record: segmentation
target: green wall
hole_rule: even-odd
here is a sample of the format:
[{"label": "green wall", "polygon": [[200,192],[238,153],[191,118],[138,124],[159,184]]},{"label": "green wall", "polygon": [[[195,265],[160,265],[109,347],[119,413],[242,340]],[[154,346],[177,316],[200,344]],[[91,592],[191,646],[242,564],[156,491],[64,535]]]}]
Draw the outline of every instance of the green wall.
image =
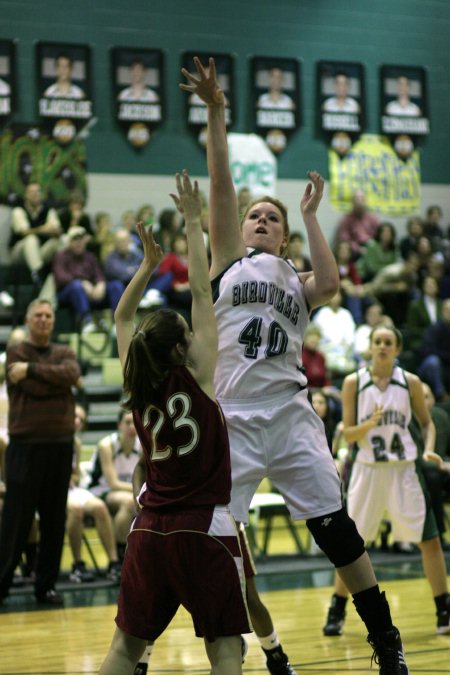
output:
[{"label": "green wall", "polygon": [[[378,133],[379,92],[378,87],[378,68],[382,63],[425,66],[427,70],[431,134],[421,147],[422,177],[424,183],[450,184],[449,138],[450,82],[450,2],[446,0],[324,0],[231,0],[226,1],[206,0],[132,0],[128,4],[118,0],[78,0],[74,2],[47,0],[0,0],[0,37],[18,39],[19,112],[15,121],[36,121],[34,44],[37,40],[85,43],[91,44],[97,122],[87,142],[89,172],[152,174],[171,174],[184,167],[199,175],[206,174],[205,157],[194,136],[186,127],[182,93],[178,88],[181,52],[189,50],[234,53],[237,90],[236,122],[233,131],[251,132],[250,56],[254,55],[295,57],[302,60],[303,126],[294,136],[279,161],[279,178],[304,178],[307,169],[315,168],[327,175],[327,147],[315,131],[315,64],[322,59],[364,62],[366,75],[367,131]],[[109,49],[113,46],[163,48],[165,55],[166,120],[143,151],[134,151],[114,121],[110,77]]]}]

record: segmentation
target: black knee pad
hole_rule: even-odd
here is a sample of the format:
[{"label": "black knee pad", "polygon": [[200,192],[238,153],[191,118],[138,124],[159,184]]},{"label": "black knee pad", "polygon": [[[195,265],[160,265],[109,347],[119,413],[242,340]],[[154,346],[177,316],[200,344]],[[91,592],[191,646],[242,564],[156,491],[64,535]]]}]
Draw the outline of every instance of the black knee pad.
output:
[{"label": "black knee pad", "polygon": [[316,518],[306,521],[307,526],[317,544],[326,555],[336,568],[342,567],[352,563],[360,557],[365,551],[364,542],[357,530],[355,523],[348,515],[346,509],[344,509]]}]

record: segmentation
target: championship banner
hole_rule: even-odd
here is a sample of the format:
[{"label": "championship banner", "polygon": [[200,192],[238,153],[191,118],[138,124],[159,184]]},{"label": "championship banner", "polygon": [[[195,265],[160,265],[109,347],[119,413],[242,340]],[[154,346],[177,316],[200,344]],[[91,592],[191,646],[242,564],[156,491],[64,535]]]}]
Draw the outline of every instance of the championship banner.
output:
[{"label": "championship banner", "polygon": [[340,211],[348,211],[351,206],[352,196],[356,189],[364,189],[368,207],[387,216],[404,216],[417,213],[420,208],[420,186],[421,182],[419,153],[416,149],[407,160],[400,159],[386,136],[372,134],[363,134],[343,159],[333,150],[329,150],[330,200],[333,207]]},{"label": "championship banner", "polygon": [[243,187],[249,188],[254,197],[267,194],[276,195],[277,160],[264,140],[255,134],[250,134],[228,133],[229,161],[234,185],[237,193]]}]

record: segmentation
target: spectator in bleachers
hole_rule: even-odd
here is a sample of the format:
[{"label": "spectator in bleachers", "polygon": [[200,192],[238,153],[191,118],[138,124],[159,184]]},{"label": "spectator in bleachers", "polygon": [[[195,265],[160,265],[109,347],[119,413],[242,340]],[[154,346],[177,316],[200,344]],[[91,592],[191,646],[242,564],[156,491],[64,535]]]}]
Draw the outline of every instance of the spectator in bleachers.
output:
[{"label": "spectator in bleachers", "polygon": [[[431,241],[429,238],[423,235],[417,240],[415,250],[419,258],[419,266],[418,273],[419,283],[421,284],[424,278],[427,274],[430,261],[433,255],[433,251]],[[443,255],[438,253],[434,255]]]},{"label": "spectator in bleachers", "polygon": [[337,241],[349,241],[351,245],[354,258],[359,257],[368,241],[374,237],[379,223],[379,218],[367,208],[366,199],[364,191],[360,189],[354,192],[352,200],[352,210],[341,218],[337,230]]},{"label": "spectator in bleachers", "polygon": [[106,212],[98,212],[95,216],[95,228],[94,239],[89,243],[93,251],[98,257],[101,263],[103,263],[108,254],[111,253],[114,248],[114,233],[112,229],[111,216]]},{"label": "spectator in bleachers", "polygon": [[92,311],[96,309],[103,309],[110,308],[114,312],[123,291],[123,284],[119,281],[106,281],[104,273],[96,256],[90,251],[86,250],[88,235],[82,227],[71,228],[68,234],[68,244],[66,248],[56,254],[53,264],[53,270],[57,291],[57,295],[59,306],[72,308],[81,323],[82,331],[86,333],[95,331],[96,327],[92,319]]},{"label": "spectator in bleachers", "polygon": [[[153,231],[154,239],[161,247],[164,252],[170,252],[173,239],[181,229],[181,220],[179,212],[175,209],[170,208],[166,208],[159,214],[158,223],[154,226]],[[139,238],[137,232],[135,236]]]},{"label": "spectator in bleachers", "polygon": [[358,271],[363,282],[371,281],[378,272],[388,265],[395,263],[399,257],[397,250],[396,239],[396,231],[393,225],[388,222],[382,222],[378,226],[373,238],[368,241],[364,250],[356,263]]},{"label": "spectator in bleachers", "polygon": [[420,216],[413,216],[407,220],[407,234],[400,239],[399,247],[401,255],[403,259],[407,258],[411,250],[415,250],[418,239],[423,235],[423,222]]},{"label": "spectator in bleachers", "polygon": [[322,336],[322,332],[319,326],[311,322],[306,328],[304,335],[304,339],[302,353],[302,364],[308,383],[308,388],[321,388],[331,385],[331,380],[328,373],[324,354],[320,349],[320,343]]},{"label": "spectator in bleachers", "polygon": [[355,263],[352,258],[351,242],[341,241],[336,244],[334,253],[338,267],[339,272],[341,289],[343,297],[343,305],[351,312],[354,319],[357,324],[362,323],[363,319],[363,304],[361,299],[362,285],[361,279]]},{"label": "spectator in bleachers", "polygon": [[[46,267],[50,266],[54,256],[60,247],[60,239],[62,231],[57,211],[44,203],[40,184],[36,182],[31,182],[26,186],[23,206],[14,207],[11,217],[10,258],[11,262],[25,264],[30,271],[31,276],[37,290],[50,299],[53,293],[48,285],[52,282],[46,280]],[[46,286],[42,288],[45,280]]]},{"label": "spectator in bleachers", "polygon": [[136,213],[132,210],[127,210],[122,213],[120,222],[119,229],[124,229],[129,232],[133,248],[137,249],[141,249],[141,243],[138,234],[136,230]]},{"label": "spectator in bleachers", "polygon": [[425,331],[429,326],[437,321],[441,317],[442,302],[439,296],[439,286],[435,278],[428,275],[423,279],[420,297],[411,301],[408,307],[406,322],[407,345],[409,350],[413,351],[416,354],[420,351]]},{"label": "spectator in bleachers", "polygon": [[89,215],[85,212],[85,199],[83,193],[79,190],[74,190],[70,195],[67,207],[63,209],[59,212],[59,217],[63,233],[67,233],[72,227],[83,227],[89,235],[93,236],[94,233]]},{"label": "spectator in bleachers", "polygon": [[342,295],[339,290],[328,303],[320,308],[312,318],[313,323],[320,327],[322,335],[320,343],[320,349],[324,353],[327,367],[332,379],[340,379],[356,368],[356,362],[353,348],[356,325],[351,312],[342,306]]},{"label": "spectator in bleachers", "polygon": [[428,237],[432,244],[433,251],[442,251],[442,248],[444,236],[444,231],[441,223],[443,214],[440,206],[434,205],[428,207],[426,211],[426,216],[424,222],[424,235]]},{"label": "spectator in bleachers", "polygon": [[144,222],[145,225],[153,225],[155,220],[154,207],[150,204],[144,204],[137,210],[136,217],[136,222]]},{"label": "spectator in bleachers", "polygon": [[138,268],[143,258],[143,252],[139,249],[133,247],[130,233],[125,229],[119,229],[114,236],[114,242],[115,248],[105,259],[103,267],[105,274],[107,280],[120,280],[125,288],[126,287]]},{"label": "spectator in bleachers", "polygon": [[336,423],[334,411],[334,407],[326,393],[323,389],[319,388],[311,391],[311,401],[313,408],[324,424],[325,432],[329,449],[332,451],[332,444]]},{"label": "spectator in bleachers", "polygon": [[122,559],[125,551],[127,538],[135,509],[132,485],[132,475],[141,453],[141,449],[134,424],[132,412],[121,409],[119,413],[118,424],[118,430],[101,439],[94,453],[89,479],[87,486],[91,493],[104,501],[113,517],[113,522],[119,558]]},{"label": "spectator in bleachers", "polygon": [[428,263],[427,274],[436,279],[439,287],[439,295],[442,300],[450,297],[450,271],[446,267],[444,257],[441,253],[434,253],[431,257]]},{"label": "spectator in bleachers", "polygon": [[170,306],[178,311],[183,310],[185,314],[190,312],[192,297],[189,284],[188,275],[187,238],[184,233],[180,232],[175,235],[172,241],[171,251],[165,254],[158,268],[157,277],[170,273],[172,277],[171,285],[167,292],[168,301]]},{"label": "spectator in bleachers", "polygon": [[376,275],[373,280],[363,285],[363,295],[375,297],[384,306],[386,314],[390,317],[396,326],[403,327],[405,323],[407,310],[410,301],[416,297],[418,292],[418,273],[420,265],[420,259],[418,255],[415,251],[411,251],[406,260],[402,260],[387,266]]},{"label": "spectator in bleachers", "polygon": [[79,583],[94,580],[94,574],[88,570],[81,556],[82,542],[84,527],[84,521],[87,516],[92,517],[101,542],[108,558],[107,578],[114,581],[119,581],[121,567],[118,557],[112,519],[107,506],[103,500],[95,496],[88,490],[80,486],[81,473],[80,469],[81,449],[82,445],[79,435],[86,423],[86,412],[82,405],[76,405],[75,410],[75,430],[73,467],[70,487],[68,492],[66,529],[73,558],[73,564],[69,580]]},{"label": "spectator in bleachers", "polygon": [[297,272],[305,272],[313,270],[309,257],[304,254],[304,246],[305,240],[303,234],[300,232],[292,232],[289,236],[289,240],[286,252],[286,256],[294,265]]},{"label": "spectator in bleachers", "polygon": [[430,325],[426,330],[423,337],[421,353],[423,358],[418,369],[418,374],[431,388],[435,397],[439,401],[450,401],[450,299],[445,299],[442,303],[441,316],[438,320]]}]

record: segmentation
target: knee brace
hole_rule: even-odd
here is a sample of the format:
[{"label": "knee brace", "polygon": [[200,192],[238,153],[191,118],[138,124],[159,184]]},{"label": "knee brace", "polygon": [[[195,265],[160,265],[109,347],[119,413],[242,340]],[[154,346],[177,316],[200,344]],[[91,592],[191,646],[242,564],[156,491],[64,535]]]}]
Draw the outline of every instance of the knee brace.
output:
[{"label": "knee brace", "polygon": [[338,511],[306,521],[307,526],[317,544],[326,555],[336,568],[342,567],[352,563],[360,557],[365,551],[364,542],[357,530],[354,522],[348,515],[346,509],[342,509]]}]

